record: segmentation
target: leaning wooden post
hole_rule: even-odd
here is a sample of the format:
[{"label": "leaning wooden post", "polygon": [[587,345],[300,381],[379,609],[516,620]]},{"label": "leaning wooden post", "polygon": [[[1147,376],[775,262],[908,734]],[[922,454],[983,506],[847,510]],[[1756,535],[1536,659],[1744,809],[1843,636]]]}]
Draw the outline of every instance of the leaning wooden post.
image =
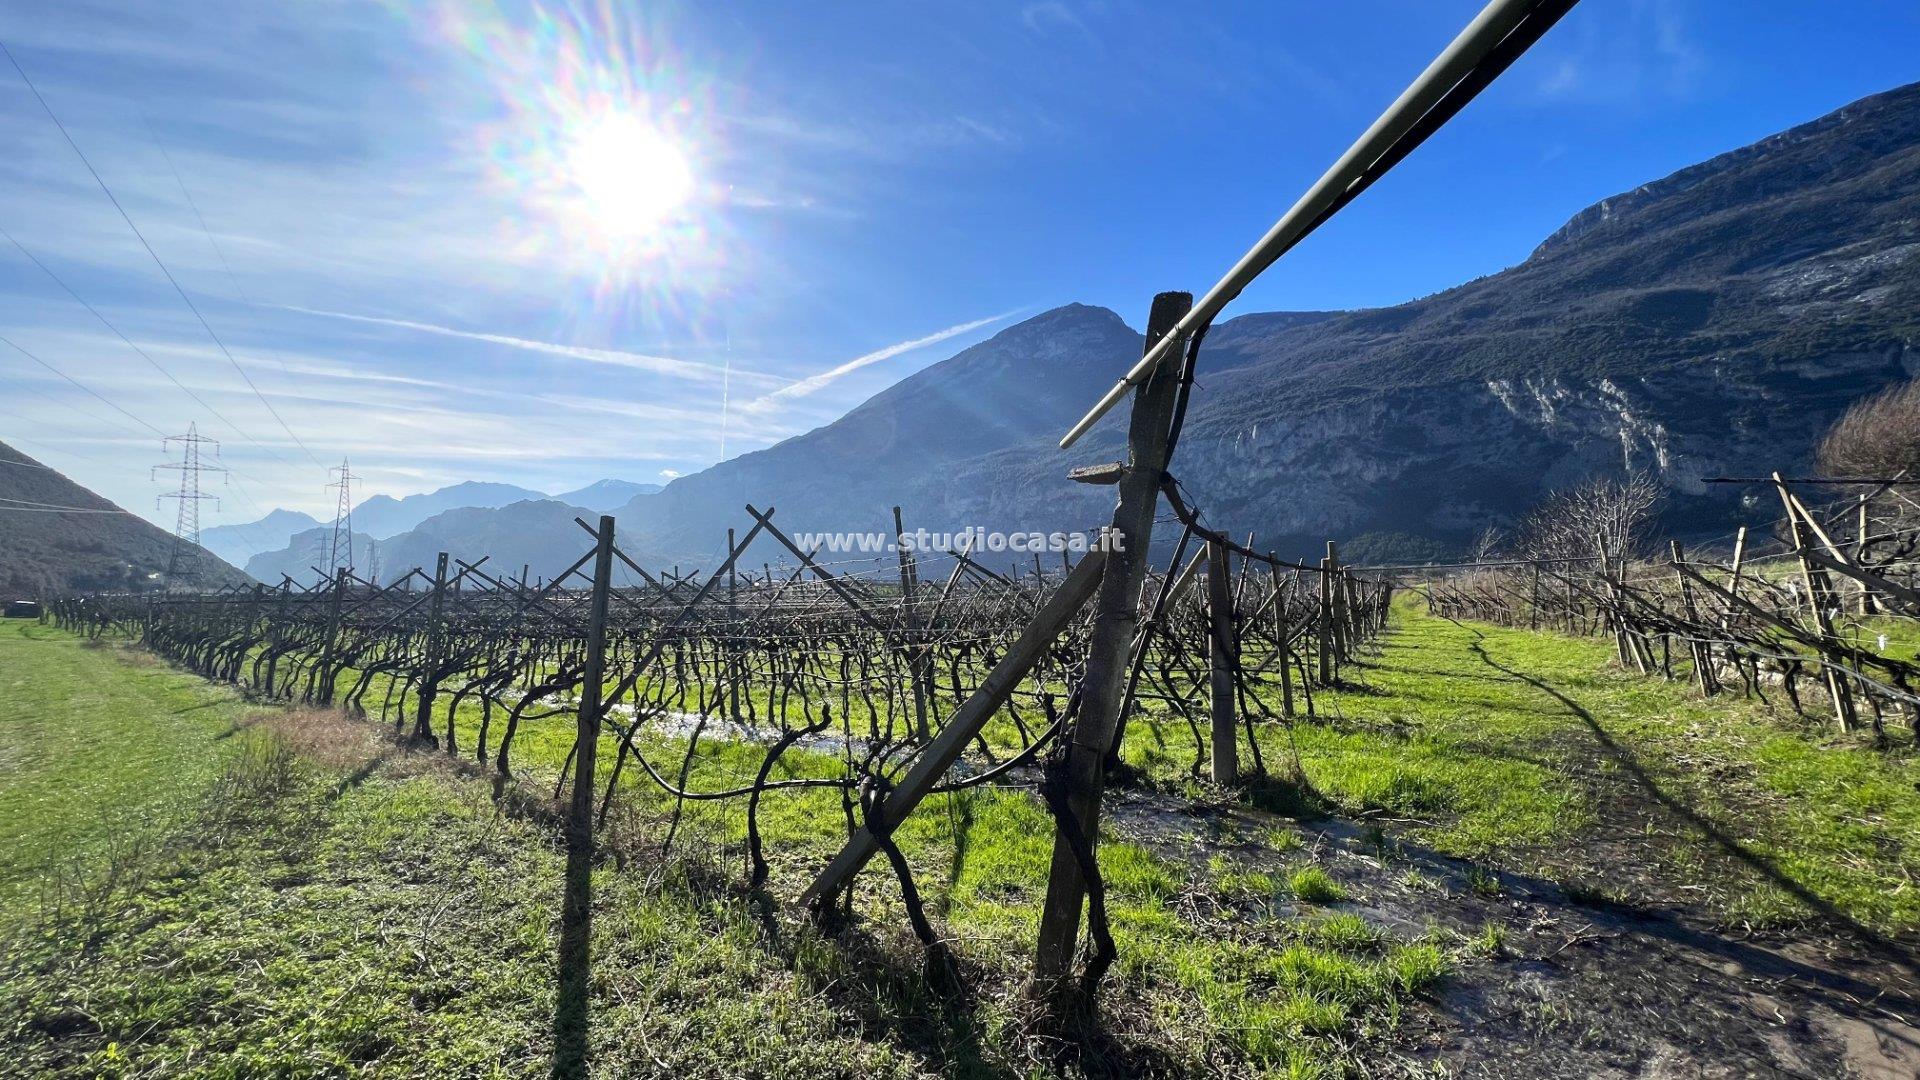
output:
[{"label": "leaning wooden post", "polygon": [[[958,760],[966,746],[1005,703],[1043,657],[1048,646],[1065,631],[1095,592],[1107,563],[1108,553],[1097,549],[1084,555],[1061,585],[1042,604],[1037,614],[968,698],[953,713],[930,744],[915,759],[905,778],[885,797],[868,820],[890,830],[906,819]],[[864,826],[851,835],[845,845],[802,895],[802,902],[818,914],[823,914],[880,847],[876,838]]]},{"label": "leaning wooden post", "polygon": [[591,874],[594,842],[594,809],[597,741],[601,718],[607,621],[614,551],[614,517],[604,514],[599,520],[592,593],[589,610],[584,671],[577,718],[574,776],[566,830],[567,858],[558,960],[558,994],[554,1023],[555,1045],[552,1075],[568,1079],[587,1076],[590,969]]},{"label": "leaning wooden post", "polygon": [[1214,784],[1231,785],[1237,776],[1237,738],[1235,704],[1233,593],[1227,548],[1219,542],[1209,542],[1207,546],[1208,560],[1208,593],[1212,775]]},{"label": "leaning wooden post", "polygon": [[1828,657],[1828,644],[1836,640],[1828,605],[1834,602],[1830,581],[1824,570],[1816,570],[1810,558],[1798,509],[1786,483],[1776,471],[1771,476],[1783,503],[1789,527],[1789,533],[1798,561],[1821,644],[1822,671],[1839,729],[1844,732],[1850,731],[1854,725],[1855,711],[1849,686],[1835,669],[1836,660]]},{"label": "leaning wooden post", "polygon": [[[1678,540],[1670,540],[1670,554],[1675,567],[1675,573],[1681,594],[1682,608],[1689,623],[1689,638],[1696,636],[1700,622],[1690,583],[1680,568],[1684,561],[1683,547]],[[1709,696],[1717,692],[1718,687],[1712,668],[1712,654],[1710,645],[1704,641],[1689,640],[1687,644],[1694,664],[1697,684],[1702,693]]]},{"label": "leaning wooden post", "polygon": [[[1060,1005],[1078,937],[1087,884],[1076,853],[1076,839],[1097,856],[1100,806],[1105,784],[1105,764],[1119,721],[1119,708],[1139,614],[1138,600],[1147,568],[1153,521],[1167,464],[1170,425],[1181,378],[1180,364],[1171,360],[1157,365],[1135,391],[1129,429],[1129,460],[1120,482],[1108,540],[1119,547],[1109,553],[1098,591],[1081,702],[1062,776],[1064,816],[1058,813],[1048,886],[1040,921],[1035,967],[1036,990]],[[1193,306],[1189,293],[1169,292],[1155,296],[1147,328],[1145,346],[1151,350]]]},{"label": "leaning wooden post", "polygon": [[1720,621],[1721,630],[1725,630],[1730,626],[1735,602],[1738,596],[1742,577],[1747,531],[1747,527],[1743,525],[1738,528],[1736,535],[1727,600]]}]

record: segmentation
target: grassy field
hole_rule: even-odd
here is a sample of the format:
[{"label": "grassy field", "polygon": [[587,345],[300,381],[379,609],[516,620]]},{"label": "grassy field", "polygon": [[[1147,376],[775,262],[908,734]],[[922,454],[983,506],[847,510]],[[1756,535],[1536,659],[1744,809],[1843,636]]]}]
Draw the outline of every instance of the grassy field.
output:
[{"label": "grassy field", "polygon": [[36,885],[51,872],[100,862],[109,851],[153,834],[156,826],[192,813],[201,792],[220,775],[235,747],[236,722],[248,711],[232,692],[172,673],[150,658],[113,644],[97,645],[28,621],[0,621],[0,909],[11,894]]},{"label": "grassy field", "polygon": [[[140,700],[218,702],[144,736],[152,756],[191,759],[219,743],[225,758],[142,778],[150,797],[194,810],[154,819],[145,842],[99,853],[94,878],[15,895],[0,919],[0,1058],[41,1073],[537,1075],[547,1067],[554,925],[563,859],[540,817],[497,812],[489,783],[438,755],[400,751],[373,725],[312,712],[258,711],[235,740],[230,699],[190,678],[32,626],[0,635],[0,663],[40,680],[36,728],[70,743],[143,721]],[[737,812],[692,813],[670,858],[660,856],[661,805],[640,797],[609,836],[619,863],[597,874],[595,1055],[613,1075],[775,1075],[804,1060],[813,1075],[1022,1074],[1054,1068],[1060,1047],[1032,1033],[1020,988],[1035,927],[1052,823],[1029,793],[984,790],[919,816],[901,836],[968,983],[958,998],[929,984],[890,880],[870,873],[860,894],[861,929],[833,941],[745,892]],[[1186,901],[1216,882],[1116,836],[1103,849],[1115,932],[1124,956],[1111,985],[1111,1031],[1081,1050],[1084,1069],[1337,1075],[1354,1036],[1390,1026],[1398,1008],[1474,948],[1444,936],[1402,939],[1325,906],[1338,897],[1315,874],[1295,873],[1223,909],[1196,910]],[[839,831],[837,797],[818,793],[771,799],[765,820],[778,890],[796,890]],[[3,782],[23,790],[56,787],[58,765],[44,755],[22,759]],[[713,741],[699,770],[731,773],[752,751]],[[118,712],[76,708],[96,687],[127,683]],[[102,752],[91,770],[116,774],[127,757]],[[550,732],[526,753],[536,763],[558,739]],[[128,782],[96,777],[92,791],[113,791]],[[794,770],[822,767],[799,754]],[[1303,872],[1314,856],[1290,854]]]},{"label": "grassy field", "polygon": [[[87,647],[46,627],[0,624],[0,675],[10,691],[0,721],[0,824],[0,1070],[67,1075],[532,1075],[546,1071],[562,856],[538,812],[501,812],[486,779],[441,755],[400,750],[374,725],[324,713],[263,710],[123,649]],[[1728,919],[1780,926],[1825,917],[1904,937],[1920,920],[1910,885],[1920,800],[1910,751],[1874,752],[1758,706],[1607,670],[1605,643],[1450,623],[1410,608],[1345,689],[1322,695],[1320,721],[1262,731],[1268,768],[1287,781],[1253,786],[1253,804],[1368,820],[1408,842],[1594,890],[1703,901]],[[830,940],[783,908],[842,832],[838,795],[819,791],[771,795],[761,821],[774,867],[771,895],[746,892],[740,808],[714,804],[690,810],[663,857],[670,803],[638,782],[608,837],[613,858],[597,875],[594,1054],[610,1075],[815,1075],[1032,1075],[1056,1070],[1062,1048],[1033,1032],[1020,992],[1044,881],[1052,822],[1026,790],[987,790],[933,801],[900,832],[931,914],[960,960],[965,992],[942,992],[926,979],[891,881],[876,871],[863,876],[855,930]],[[1449,973],[1498,950],[1498,933],[1388,932],[1355,914],[1365,908],[1288,817],[1264,814],[1265,828],[1230,851],[1206,838],[1111,832],[1101,850],[1121,959],[1109,988],[1106,1033],[1078,1049],[1082,1071],[1333,1076],[1347,1072]],[[1169,807],[1220,797],[1189,780],[1185,724],[1137,722],[1128,755]],[[565,750],[570,722],[537,722],[516,754],[531,811]],[[709,739],[696,759],[695,787],[751,771],[759,750]],[[796,753],[785,775],[825,771],[830,763]],[[648,751],[676,764],[684,742],[657,738]]]},{"label": "grassy field", "polygon": [[[1356,688],[1323,696],[1326,722],[1273,733],[1266,750],[1271,770],[1295,759],[1310,788],[1343,815],[1393,820],[1441,851],[1587,886],[1670,900],[1679,888],[1734,922],[1777,927],[1825,917],[1885,934],[1911,935],[1920,924],[1920,758],[1907,738],[1885,752],[1790,712],[1776,689],[1769,704],[1729,694],[1705,700],[1681,672],[1674,683],[1617,670],[1607,641],[1437,620],[1407,601],[1378,656],[1355,674]],[[1629,849],[1644,856],[1623,867],[1617,858]]]}]

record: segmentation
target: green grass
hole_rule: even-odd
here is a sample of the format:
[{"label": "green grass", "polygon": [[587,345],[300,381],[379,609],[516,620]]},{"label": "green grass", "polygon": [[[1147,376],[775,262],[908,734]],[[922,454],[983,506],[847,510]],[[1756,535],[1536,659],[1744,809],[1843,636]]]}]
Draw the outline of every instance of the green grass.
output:
[{"label": "green grass", "polygon": [[1322,869],[1316,866],[1307,866],[1294,871],[1287,879],[1288,888],[1294,896],[1305,903],[1318,904],[1336,903],[1347,899],[1346,891]]},{"label": "green grass", "polygon": [[[92,648],[44,627],[0,623],[0,673],[9,694],[0,735],[0,935],[0,1060],[52,1075],[532,1075],[546,1071],[560,855],[549,827],[495,810],[486,780],[372,738],[380,725],[275,714],[253,728],[235,696],[115,648]],[[1397,626],[1346,689],[1320,695],[1320,720],[1262,729],[1262,751],[1282,781],[1248,792],[1250,800],[1329,809],[1503,869],[1554,874],[1580,869],[1596,838],[1627,845],[1603,850],[1674,885],[1698,884],[1727,917],[1783,925],[1819,909],[1901,935],[1920,925],[1912,881],[1920,832],[1920,780],[1910,748],[1883,752],[1730,696],[1703,702],[1688,686],[1611,670],[1606,642],[1446,622],[1403,605]],[[610,1074],[736,1075],[793,1072],[826,1075],[1034,1075],[1054,1069],[1020,999],[1050,855],[1052,821],[1030,792],[990,788],[932,799],[898,832],[936,925],[959,958],[972,995],[949,999],[926,980],[893,883],[878,865],[861,878],[854,935],[835,941],[744,891],[744,818],[738,802],[690,805],[670,859],[659,851],[670,802],[631,765],[609,841],[624,862],[596,873],[595,1055]],[[1099,1064],[1140,1071],[1333,1076],[1451,966],[1501,954],[1503,930],[1404,941],[1339,905],[1349,891],[1316,864],[1295,829],[1262,826],[1247,833],[1261,856],[1184,862],[1110,834],[1100,849],[1119,958],[1108,989],[1110,1039],[1088,1048]],[[762,813],[776,900],[789,899],[845,834],[836,793],[771,793]],[[1167,791],[1186,787],[1185,724],[1138,720],[1127,756]],[[528,723],[514,752],[524,791],[546,790],[573,734],[569,716]],[[708,738],[691,764],[694,788],[738,784],[757,768],[763,748]],[[1397,839],[1373,833],[1384,874],[1441,897],[1448,887],[1392,865]],[[833,759],[794,751],[775,776],[833,775]],[[654,762],[675,773],[685,740],[643,739]],[[41,890],[50,860],[90,869]],[[1499,879],[1480,869],[1468,887],[1497,893]],[[460,738],[470,748],[476,716],[461,713]]]},{"label": "green grass", "polygon": [[[0,945],[0,1060],[52,1075],[538,1075],[548,1066],[556,908],[564,862],[550,827],[497,811],[485,777],[469,779],[438,755],[405,752],[376,737],[381,725],[324,715],[268,712],[230,739],[243,706],[188,676],[37,627],[16,633],[0,660],[36,679],[55,667],[67,682],[35,698],[35,739],[88,750],[86,798],[134,790],[170,811],[149,820],[143,846],[94,852],[92,876],[23,900]],[[952,1000],[929,984],[884,867],[862,876],[853,936],[831,941],[803,921],[744,892],[743,824],[738,803],[691,807],[671,858],[659,852],[668,801],[636,781],[608,837],[625,866],[596,872],[594,1055],[607,1075],[770,1075],[805,1064],[808,1075],[1022,1075],[1052,1072],[1054,1045],[1033,1038],[1022,996],[1051,849],[1052,820],[1029,792],[989,789],[933,800],[899,832],[932,915],[965,971],[971,996]],[[1270,879],[1259,902],[1232,918],[1200,916],[1181,896],[1213,885],[1209,874],[1110,836],[1100,851],[1119,956],[1106,997],[1111,1035],[1087,1048],[1096,1063],[1120,1070],[1338,1076],[1358,1034],[1389,1029],[1404,1004],[1443,975],[1452,954],[1432,940],[1402,941],[1354,916],[1306,920]],[[837,795],[818,791],[770,795],[763,816],[777,897],[790,897],[843,836]],[[530,727],[518,755],[530,795],[549,785],[570,725],[546,720]],[[714,786],[757,766],[760,749],[716,740],[703,745],[692,772],[695,786]],[[210,703],[158,735],[140,703]],[[102,746],[132,732],[168,765]],[[794,753],[787,775],[830,772],[831,760]],[[683,740],[654,739],[648,749],[676,767]],[[22,773],[19,786],[57,790],[59,775]],[[83,686],[118,701],[106,722]],[[51,810],[18,832],[65,827]]]},{"label": "green grass", "polygon": [[1759,924],[1784,925],[1825,915],[1892,935],[1920,931],[1920,754],[1895,730],[1895,746],[1885,751],[1784,710],[1785,694],[1768,690],[1781,712],[1733,693],[1703,699],[1679,669],[1672,683],[1616,669],[1608,641],[1444,621],[1404,601],[1377,655],[1353,675],[1363,687],[1321,695],[1321,720],[1272,731],[1262,740],[1270,769],[1285,770],[1295,759],[1315,795],[1346,815],[1396,819],[1439,850],[1555,876],[1569,870],[1567,851],[1597,838],[1634,842],[1630,857],[1662,874],[1669,885],[1702,885],[1721,916]]},{"label": "green grass", "polygon": [[233,750],[243,703],[230,691],[172,673],[143,655],[126,653],[118,644],[95,645],[28,620],[0,620],[0,915],[52,868],[97,859],[107,849],[132,843],[158,823],[190,811],[198,794],[219,775]]}]

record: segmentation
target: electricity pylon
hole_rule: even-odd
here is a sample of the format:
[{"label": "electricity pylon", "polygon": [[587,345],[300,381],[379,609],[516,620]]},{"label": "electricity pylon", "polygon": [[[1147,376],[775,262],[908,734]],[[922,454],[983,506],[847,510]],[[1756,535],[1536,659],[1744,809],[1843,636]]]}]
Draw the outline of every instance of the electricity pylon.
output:
[{"label": "electricity pylon", "polygon": [[[198,549],[200,539],[199,504],[210,499],[217,504],[219,497],[201,490],[200,477],[203,472],[226,473],[226,468],[218,464],[218,440],[197,435],[197,424],[190,424],[186,435],[163,437],[163,450],[171,460],[174,444],[179,444],[183,451],[181,460],[153,466],[150,474],[156,481],[161,470],[178,472],[180,477],[179,491],[160,494],[155,503],[163,508],[165,500],[175,500],[177,507],[175,543],[170,554],[166,575],[170,585],[184,558],[191,558]],[[208,463],[203,457],[202,446],[212,448],[209,455],[215,463]]]},{"label": "electricity pylon", "polygon": [[352,547],[351,498],[351,483],[362,478],[351,474],[347,460],[343,458],[342,465],[329,470],[329,474],[335,478],[327,486],[338,491],[336,509],[329,552],[327,569],[330,575],[343,566],[350,571],[354,568]]}]

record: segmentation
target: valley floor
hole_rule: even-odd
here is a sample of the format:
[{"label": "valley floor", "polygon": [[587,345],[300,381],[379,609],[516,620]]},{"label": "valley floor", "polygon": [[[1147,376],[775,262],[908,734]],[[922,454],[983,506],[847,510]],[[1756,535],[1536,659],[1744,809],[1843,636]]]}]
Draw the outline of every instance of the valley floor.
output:
[{"label": "valley floor", "polygon": [[[1122,961],[1111,977],[1106,1032],[1070,1049],[1031,1033],[1020,995],[1051,825],[1029,791],[1008,788],[933,805],[902,836],[932,914],[960,957],[963,989],[944,992],[925,978],[890,879],[868,872],[853,932],[827,939],[784,907],[837,831],[838,808],[795,797],[769,811],[773,894],[745,890],[738,822],[723,808],[690,814],[664,858],[670,804],[641,798],[610,836],[613,863],[596,875],[594,1056],[606,1075],[1197,1074],[1555,1076],[1914,1076],[1919,1069],[1920,763],[1911,745],[1877,751],[1784,712],[1609,670],[1602,643],[1438,620],[1406,605],[1378,650],[1317,701],[1317,719],[1261,732],[1269,773],[1236,801],[1185,778],[1192,754],[1184,722],[1138,722],[1128,756],[1142,782],[1115,793],[1103,856]],[[560,854],[543,802],[540,756],[506,812],[487,779],[441,755],[403,750],[369,722],[250,704],[119,645],[92,645],[33,623],[0,623],[0,1075],[543,1075],[548,1065]]]}]

